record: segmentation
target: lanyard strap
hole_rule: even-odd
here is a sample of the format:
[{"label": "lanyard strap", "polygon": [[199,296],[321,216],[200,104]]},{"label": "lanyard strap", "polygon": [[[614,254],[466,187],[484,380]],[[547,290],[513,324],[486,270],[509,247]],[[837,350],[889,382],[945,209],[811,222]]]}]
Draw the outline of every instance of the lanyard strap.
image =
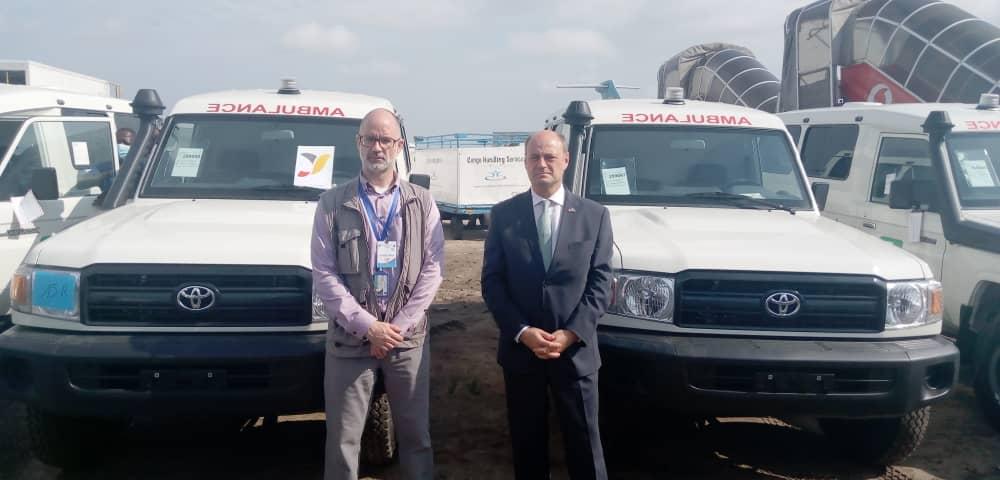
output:
[{"label": "lanyard strap", "polygon": [[379,224],[377,215],[373,205],[361,186],[363,182],[359,180],[358,187],[358,195],[362,202],[369,220],[369,225],[376,240],[380,242],[385,241],[388,237],[389,230],[397,212],[399,201],[399,187],[397,186],[394,191],[391,205],[385,220],[381,226],[381,230],[376,230],[376,226]]}]

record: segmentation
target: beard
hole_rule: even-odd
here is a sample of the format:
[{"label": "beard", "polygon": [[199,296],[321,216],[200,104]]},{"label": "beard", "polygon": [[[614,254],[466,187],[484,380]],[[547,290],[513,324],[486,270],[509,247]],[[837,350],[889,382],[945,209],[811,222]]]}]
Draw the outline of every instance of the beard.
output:
[{"label": "beard", "polygon": [[390,169],[390,164],[388,158],[383,160],[367,161],[364,162],[364,171],[371,173],[382,173]]}]

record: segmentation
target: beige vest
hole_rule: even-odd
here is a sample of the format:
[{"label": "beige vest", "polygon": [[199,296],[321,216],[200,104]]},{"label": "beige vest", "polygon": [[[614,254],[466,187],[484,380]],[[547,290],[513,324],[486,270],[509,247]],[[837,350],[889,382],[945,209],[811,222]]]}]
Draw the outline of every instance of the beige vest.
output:
[{"label": "beige vest", "polygon": [[[433,207],[433,200],[426,190],[400,180],[400,210],[402,225],[399,278],[395,290],[389,298],[384,316],[380,314],[372,282],[372,273],[369,268],[370,249],[367,232],[368,227],[361,202],[357,195],[360,178],[356,178],[335,187],[321,196],[319,202],[332,228],[331,243],[337,250],[337,268],[340,278],[357,302],[380,321],[390,321],[407,302],[415,285],[423,263],[425,220],[428,209]],[[369,344],[348,332],[331,318],[329,324],[326,349],[336,356],[354,357],[370,355]],[[409,348],[422,345],[427,331],[427,318],[425,314],[414,328],[409,338],[400,344],[398,348]]]}]

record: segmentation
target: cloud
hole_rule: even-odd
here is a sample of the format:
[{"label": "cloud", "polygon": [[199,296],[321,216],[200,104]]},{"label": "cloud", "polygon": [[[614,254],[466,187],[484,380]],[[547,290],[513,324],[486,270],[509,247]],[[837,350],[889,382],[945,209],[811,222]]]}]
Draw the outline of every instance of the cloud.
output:
[{"label": "cloud", "polygon": [[389,60],[376,60],[372,59],[362,63],[343,65],[337,68],[339,73],[346,75],[352,75],[366,77],[376,76],[379,77],[398,77],[406,73],[406,68],[401,64],[397,62]]},{"label": "cloud", "polygon": [[542,56],[597,56],[606,57],[615,54],[615,48],[603,33],[594,30],[563,28],[553,28],[542,32],[520,32],[511,34],[508,38],[508,43],[511,49],[523,53]]},{"label": "cloud", "polygon": [[607,27],[619,26],[630,23],[643,15],[657,9],[656,4],[646,9],[647,0],[558,0],[553,5],[557,18],[577,24],[583,24]]},{"label": "cloud", "polygon": [[317,53],[331,53],[350,54],[357,50],[360,45],[359,37],[352,31],[341,25],[336,25],[329,27],[324,27],[315,22],[312,22],[296,26],[286,32],[282,38],[282,43],[287,47]]},{"label": "cloud", "polygon": [[375,3],[363,2],[344,2],[336,6],[335,14],[349,18],[354,23],[404,30],[425,30],[436,27],[469,25],[482,21],[482,18],[475,18],[484,4],[483,0],[381,0]]}]

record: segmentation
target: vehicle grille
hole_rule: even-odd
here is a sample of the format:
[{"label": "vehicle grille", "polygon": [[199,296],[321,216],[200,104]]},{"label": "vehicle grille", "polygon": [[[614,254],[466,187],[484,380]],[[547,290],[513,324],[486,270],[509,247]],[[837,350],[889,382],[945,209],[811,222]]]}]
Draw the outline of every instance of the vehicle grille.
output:
[{"label": "vehicle grille", "polygon": [[[676,301],[675,324],[682,327],[784,331],[859,332],[881,332],[884,328],[886,293],[884,282],[871,276],[752,272],[690,271],[681,273],[676,280]],[[765,307],[765,299],[775,292],[793,292],[801,299],[799,311],[794,315],[781,317],[768,313]]]},{"label": "vehicle grille", "polygon": [[[89,325],[108,326],[282,326],[307,325],[311,320],[311,274],[308,269],[295,267],[189,265],[142,265],[97,265],[84,269],[81,276],[82,322]],[[192,311],[182,308],[177,299],[180,289],[193,285],[209,287],[215,295],[215,305],[202,311]]]}]

